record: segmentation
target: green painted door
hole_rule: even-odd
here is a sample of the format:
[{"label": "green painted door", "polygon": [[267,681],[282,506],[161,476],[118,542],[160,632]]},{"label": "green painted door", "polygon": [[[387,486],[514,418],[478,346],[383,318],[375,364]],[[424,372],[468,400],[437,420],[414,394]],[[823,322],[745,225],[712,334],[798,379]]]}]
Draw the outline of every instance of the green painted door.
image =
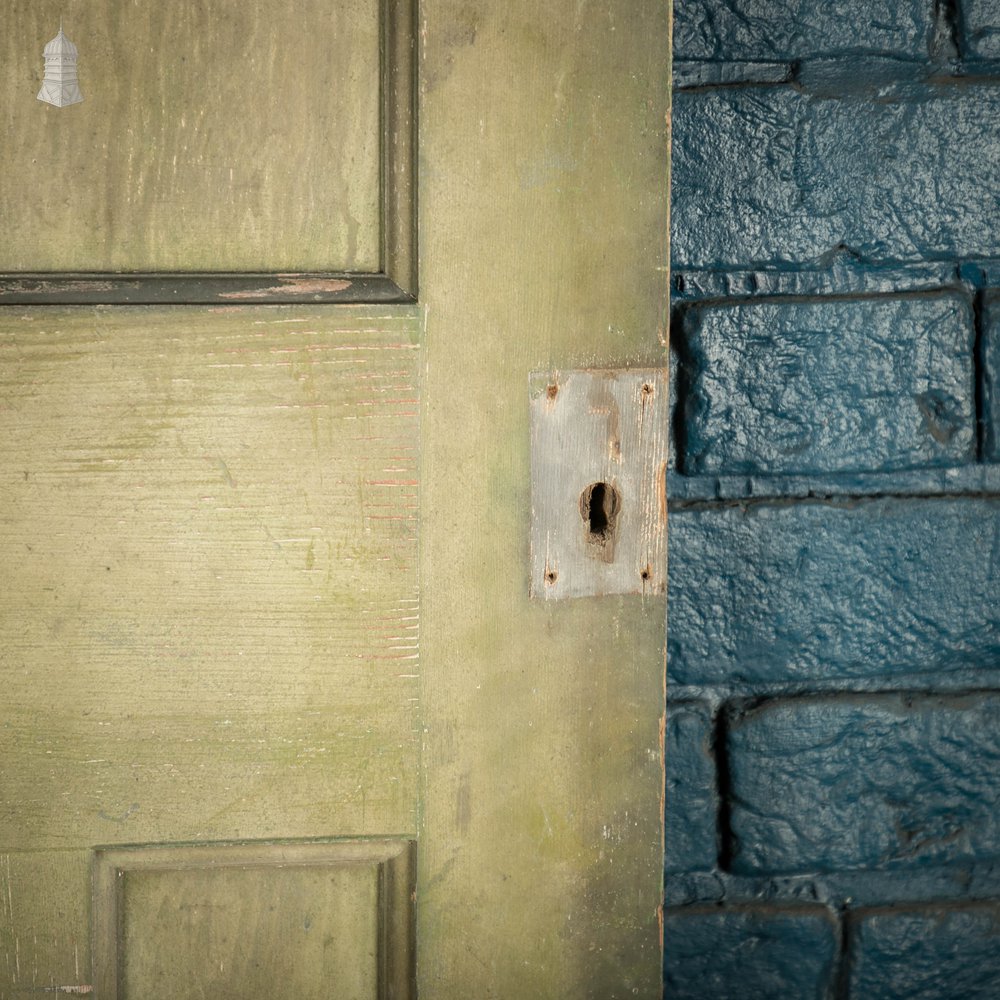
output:
[{"label": "green painted door", "polygon": [[[0,42],[0,107],[8,123],[0,177],[0,555],[4,572],[0,641],[0,998],[66,994],[121,998],[339,998],[434,997],[647,997],[659,995],[664,597],[529,598],[529,373],[537,371],[665,365],[670,5],[664,0],[490,4],[484,0],[311,0],[291,10],[276,2],[144,5],[115,0],[14,0]],[[63,108],[37,100],[59,27],[74,45],[82,102]]]}]

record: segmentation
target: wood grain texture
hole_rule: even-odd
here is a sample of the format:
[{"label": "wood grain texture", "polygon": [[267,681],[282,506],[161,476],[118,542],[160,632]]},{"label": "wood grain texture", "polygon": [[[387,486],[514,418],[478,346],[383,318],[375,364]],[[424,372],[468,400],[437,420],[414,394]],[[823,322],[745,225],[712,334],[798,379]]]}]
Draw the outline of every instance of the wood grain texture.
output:
[{"label": "wood grain texture", "polygon": [[[290,304],[297,303],[320,304],[383,304],[410,303],[416,299],[410,286],[401,285],[385,274],[327,273],[199,273],[113,274],[27,273],[0,274],[0,304],[23,305],[118,305],[202,305],[232,303]],[[407,252],[416,252],[412,244],[407,244]]]},{"label": "wood grain texture", "polygon": [[414,995],[412,926],[415,851],[412,840],[373,840],[113,849],[96,852],[94,870],[95,991],[102,1000],[188,1000],[290,996],[307,1000],[412,1000]]},{"label": "wood grain texture", "polygon": [[[537,603],[528,600],[530,496],[527,373],[543,369],[663,365],[666,344],[669,3],[583,3],[428,0],[420,6],[421,309],[235,305],[221,309],[5,307],[0,314],[0,556],[9,576],[0,616],[0,677],[7,701],[0,736],[0,849],[53,866],[82,845],[416,832],[418,761],[423,754],[418,932],[424,997],[657,997],[660,991],[663,596]],[[75,907],[81,890],[68,872],[45,880],[34,914]],[[39,917],[15,914],[1,943],[22,947]],[[63,932],[57,946],[37,981],[57,981],[69,959]],[[60,215],[40,221],[55,250],[67,245]],[[424,489],[418,604],[417,483]],[[178,266],[199,267],[197,247]]]},{"label": "wood grain texture", "polygon": [[[304,0],[292,9],[274,1],[249,4],[223,0],[200,4],[158,4],[120,0],[16,0],[5,7],[0,47],[0,116],[9,139],[0,155],[0,218],[4,218],[0,271],[379,271],[381,250],[380,0]],[[42,48],[58,29],[60,17],[78,50],[83,103],[59,110],[36,100],[43,69]]]},{"label": "wood grain texture", "polygon": [[[669,413],[666,368],[533,373],[529,387],[531,415],[531,594],[538,599],[555,599],[622,594],[654,595],[666,592],[666,505],[665,482]],[[599,499],[595,500],[594,487],[600,487]]]},{"label": "wood grain texture", "polygon": [[5,698],[0,741],[0,849],[19,850],[148,841],[402,833],[414,831],[418,767],[417,406],[418,317],[412,309],[232,307],[222,309],[48,308],[0,310],[0,552],[6,579],[0,616],[0,676]]},{"label": "wood grain texture", "polygon": [[241,1000],[248,997],[292,996],[304,1000],[329,1000],[331,993],[346,1000],[378,1000],[378,872],[374,867],[300,868],[259,868],[164,871],[125,873],[123,889],[122,980],[117,994],[99,993],[110,1000],[192,1000],[209,995],[220,1000]]},{"label": "wood grain texture", "polygon": [[0,853],[0,999],[13,1000],[33,996],[58,995],[86,995],[91,991],[89,919],[89,874],[90,852],[82,850],[38,853]]},{"label": "wood grain texture", "polygon": [[382,180],[383,192],[382,241],[382,270],[394,285],[415,299],[418,291],[417,202],[417,29],[417,0],[381,0],[383,7],[383,41]]},{"label": "wood grain texture", "polygon": [[668,150],[670,4],[657,0],[611,2],[428,0],[421,5],[421,233],[421,294],[427,309],[422,473],[422,691],[426,739],[418,921],[420,988],[427,997],[659,998],[662,987],[658,910],[662,897],[661,744],[665,632],[664,595],[542,602],[529,600],[530,466],[527,379],[532,370],[663,366],[666,361]]}]

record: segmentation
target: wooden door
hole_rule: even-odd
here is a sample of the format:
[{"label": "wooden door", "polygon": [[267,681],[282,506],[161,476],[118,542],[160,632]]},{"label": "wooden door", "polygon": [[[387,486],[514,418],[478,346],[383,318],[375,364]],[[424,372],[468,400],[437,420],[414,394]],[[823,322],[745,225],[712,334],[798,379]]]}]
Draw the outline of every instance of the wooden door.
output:
[{"label": "wooden door", "polygon": [[[9,126],[0,166],[0,548],[5,582],[0,631],[0,997],[95,994],[103,998],[408,997],[634,997],[660,994],[661,732],[665,608],[663,594],[545,601],[529,596],[529,374],[585,368],[658,367],[665,364],[669,6],[665,0],[493,3],[475,0],[327,0],[151,5],[112,0],[14,0],[0,45],[0,104]],[[58,19],[77,50],[82,102],[61,108],[36,99]]]}]

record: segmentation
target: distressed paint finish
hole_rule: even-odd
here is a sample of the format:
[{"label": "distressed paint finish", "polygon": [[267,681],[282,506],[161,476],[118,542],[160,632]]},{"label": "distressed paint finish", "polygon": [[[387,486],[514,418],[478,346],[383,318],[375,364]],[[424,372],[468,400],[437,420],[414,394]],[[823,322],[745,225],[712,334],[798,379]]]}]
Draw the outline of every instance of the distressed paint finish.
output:
[{"label": "distressed paint finish", "polygon": [[[102,0],[98,3],[15,0],[5,8],[0,50],[0,118],[17,141],[5,144],[0,182],[0,213],[6,234],[0,249],[0,271],[380,270],[379,0],[311,0],[295,5],[294,16],[280,3],[140,4]],[[71,108],[53,109],[35,100],[42,76],[41,47],[57,29],[60,17],[80,50],[79,74],[86,101]]]},{"label": "distressed paint finish", "polygon": [[95,990],[102,1000],[185,1000],[211,996],[236,1000],[285,996],[303,1000],[348,1000],[414,1000],[414,960],[412,935],[415,843],[405,840],[368,839],[322,842],[129,848],[98,851],[94,867]]},{"label": "distressed paint finish", "polygon": [[658,997],[661,989],[658,919],[662,858],[660,725],[663,693],[664,598],[635,596],[544,602],[529,600],[530,454],[526,379],[531,370],[664,365],[665,325],[669,4],[660,1],[489,4],[464,0],[432,0],[421,7],[421,295],[426,299],[427,371],[425,386],[422,568],[424,609],[422,651],[425,783],[418,895],[419,982],[427,997]]},{"label": "distressed paint finish", "polygon": [[[419,740],[417,733],[417,377],[419,317],[413,310],[232,306],[221,309],[54,308],[6,309],[0,313],[0,552],[6,574],[0,629],[0,666],[5,708],[0,737],[0,848],[7,851],[84,848],[101,843],[415,832]],[[12,934],[24,934],[15,911]]]},{"label": "distressed paint finish", "polygon": [[[662,366],[666,339],[669,5],[659,0],[613,3],[489,5],[481,0],[427,0],[420,21],[422,284],[422,308],[264,307],[241,298],[220,309],[5,307],[0,324],[0,550],[11,572],[0,622],[0,676],[6,694],[0,844],[17,864],[38,872],[36,892],[16,888],[0,940],[6,964],[0,994],[30,981],[81,992],[94,985],[69,963],[69,924],[82,925],[81,846],[421,832],[419,970],[425,997],[590,996],[603,999],[659,995],[664,597],[609,598],[548,607],[528,602],[529,450],[525,379],[531,369]],[[435,477],[427,489],[420,570],[434,625],[425,683],[417,675],[417,452]],[[39,926],[56,928],[29,979],[11,966]],[[418,690],[424,700],[423,806],[417,817]],[[412,271],[412,246],[386,258]],[[417,376],[422,326],[432,339]]]},{"label": "distressed paint finish", "polygon": [[555,599],[616,594],[658,594],[666,591],[666,508],[665,479],[668,421],[668,389],[665,369],[534,373],[530,382],[531,428],[531,593],[536,598]]},{"label": "distressed paint finish", "polygon": [[0,432],[3,478],[0,543],[7,572],[0,649],[6,704],[3,746],[4,847],[63,847],[125,841],[342,833],[412,829],[414,802],[417,490],[416,317],[412,314],[251,308],[225,310],[9,310],[0,315]]},{"label": "distressed paint finish", "polygon": [[[6,1000],[34,995],[45,996],[40,990],[49,990],[54,994],[85,995],[91,991],[89,923],[89,850],[0,853],[0,996]],[[7,776],[6,760],[1,774]]]},{"label": "distressed paint finish", "polygon": [[198,273],[166,273],[133,275],[85,273],[81,274],[23,273],[0,274],[0,304],[23,305],[67,304],[94,305],[128,304],[133,305],[203,305],[235,302],[269,304],[309,304],[408,303],[414,301],[413,284],[401,285],[385,274],[326,273],[320,274],[297,274],[251,273],[225,274],[202,272]]}]

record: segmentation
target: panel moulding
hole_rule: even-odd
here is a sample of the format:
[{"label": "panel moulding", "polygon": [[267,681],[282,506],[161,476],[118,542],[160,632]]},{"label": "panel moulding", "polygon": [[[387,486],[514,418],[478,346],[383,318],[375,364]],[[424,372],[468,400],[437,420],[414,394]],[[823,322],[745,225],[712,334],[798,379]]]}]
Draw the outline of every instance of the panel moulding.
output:
[{"label": "panel moulding", "polygon": [[[0,304],[19,305],[48,304],[68,305],[83,304],[186,304],[408,303],[417,300],[416,205],[416,0],[380,0],[379,75],[379,202],[378,219],[379,269],[371,272],[337,270],[334,261],[330,270],[288,273],[286,269],[234,273],[227,271],[144,272],[141,267],[112,272],[85,266],[71,272],[29,270],[0,272]],[[317,143],[313,155],[326,159],[338,152]]]},{"label": "panel moulding", "polygon": [[[408,839],[361,839],[297,842],[95,848],[92,861],[94,988],[101,1000],[130,1000],[125,971],[129,964],[126,949],[126,899],[129,880],[140,885],[145,875],[163,880],[171,906],[188,913],[211,906],[203,901],[183,899],[192,884],[211,882],[228,871],[239,883],[241,874],[252,873],[258,883],[262,875],[281,881],[290,872],[314,871],[319,877],[354,874],[374,885],[369,913],[360,915],[364,926],[371,928],[371,952],[363,958],[373,963],[370,995],[376,1000],[415,998],[414,909],[416,842]],[[268,938],[278,939],[286,928],[276,916],[273,929],[266,922],[270,916],[262,906],[260,918]],[[156,954],[158,942],[131,942],[132,947],[147,945]],[[357,901],[343,900],[346,911],[355,908]],[[252,941],[239,942],[243,950],[252,950]],[[177,960],[165,947],[168,964]],[[174,918],[167,924],[172,927],[185,923]],[[210,955],[213,975],[218,956]],[[145,994],[152,986],[143,982],[140,987]],[[170,995],[182,1000],[172,985]],[[288,893],[277,892],[277,897],[288,899]],[[294,963],[294,952],[287,958]]]}]

